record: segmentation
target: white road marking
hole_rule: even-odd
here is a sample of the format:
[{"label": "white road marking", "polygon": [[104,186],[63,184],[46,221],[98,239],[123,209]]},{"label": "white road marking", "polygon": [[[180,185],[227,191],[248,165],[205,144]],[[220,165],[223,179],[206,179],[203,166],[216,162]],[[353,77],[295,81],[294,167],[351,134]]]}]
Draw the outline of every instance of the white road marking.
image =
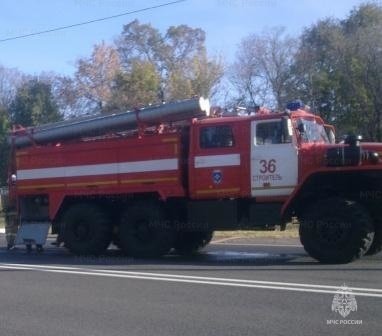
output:
[{"label": "white road marking", "polygon": [[[197,284],[251,288],[270,289],[299,292],[318,293],[332,294],[336,293],[339,287],[335,286],[298,283],[252,280],[211,277],[191,276],[174,274],[124,271],[85,268],[37,265],[0,263],[0,268],[5,269],[11,269],[35,271],[63,274],[81,275],[105,277],[148,280]],[[349,287],[352,291],[354,295],[361,296],[382,298],[382,289],[353,287]]]}]

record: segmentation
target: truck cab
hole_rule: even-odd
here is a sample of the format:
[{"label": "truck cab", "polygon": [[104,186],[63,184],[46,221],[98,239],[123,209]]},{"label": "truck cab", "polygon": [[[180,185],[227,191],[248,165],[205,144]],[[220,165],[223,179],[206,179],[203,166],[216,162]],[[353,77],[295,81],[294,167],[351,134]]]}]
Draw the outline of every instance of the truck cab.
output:
[{"label": "truck cab", "polygon": [[[213,223],[214,229],[271,229],[280,224],[282,229],[294,216],[300,220],[300,238],[308,253],[323,262],[348,262],[366,253],[373,254],[381,249],[381,217],[377,209],[379,205],[375,197],[364,197],[377,194],[382,189],[381,166],[382,143],[363,143],[354,136],[349,136],[342,142],[336,144],[334,127],[326,124],[320,117],[311,113],[309,109],[294,105],[282,113],[265,112],[247,116],[212,118],[195,121],[193,125],[189,161],[191,206],[188,213],[192,221]],[[360,221],[352,219],[350,215],[359,216]]]}]

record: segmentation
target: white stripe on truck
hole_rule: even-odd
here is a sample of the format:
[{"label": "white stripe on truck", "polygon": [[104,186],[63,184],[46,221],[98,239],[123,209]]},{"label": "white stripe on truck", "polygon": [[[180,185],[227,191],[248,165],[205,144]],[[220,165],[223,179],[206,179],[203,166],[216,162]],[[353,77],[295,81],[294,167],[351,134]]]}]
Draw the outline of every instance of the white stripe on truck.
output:
[{"label": "white stripe on truck", "polygon": [[239,166],[240,164],[240,154],[227,154],[223,155],[213,155],[201,156],[197,156],[194,158],[194,162],[195,168],[221,167],[226,166]]},{"label": "white stripe on truck", "polygon": [[17,171],[17,180],[29,180],[51,178],[76,177],[117,174],[132,173],[149,172],[178,170],[178,159],[174,158],[175,159],[165,159],[141,161],[100,164],[83,165],[62,167],[43,168],[31,169],[22,169]]}]

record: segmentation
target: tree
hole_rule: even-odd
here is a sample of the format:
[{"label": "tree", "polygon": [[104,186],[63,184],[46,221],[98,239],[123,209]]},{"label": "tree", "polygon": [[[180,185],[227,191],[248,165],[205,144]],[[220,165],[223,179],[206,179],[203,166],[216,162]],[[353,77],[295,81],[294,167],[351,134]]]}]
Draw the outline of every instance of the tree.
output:
[{"label": "tree", "polygon": [[157,91],[161,94],[157,97],[157,101],[163,98],[170,100],[189,98],[195,95],[208,95],[213,93],[213,89],[219,81],[223,73],[223,68],[219,60],[208,58],[205,46],[205,35],[204,31],[198,28],[192,28],[185,25],[168,27],[167,33],[163,35],[149,24],[142,24],[136,20],[124,26],[121,36],[116,41],[124,71],[128,73],[131,71],[132,67],[137,61],[150,63],[154,68],[159,77],[159,83]]},{"label": "tree", "polygon": [[351,11],[349,17],[342,21],[330,19],[322,20],[304,31],[301,37],[301,45],[292,68],[293,90],[296,96],[300,96],[325,118],[336,124],[340,134],[360,132],[368,139],[382,141],[382,80],[380,76],[382,69],[382,7],[375,3],[369,3],[360,6]]},{"label": "tree", "polygon": [[38,79],[32,79],[27,82],[18,88],[16,95],[10,107],[11,120],[13,124],[18,124],[26,127],[58,121],[62,118],[57,105],[53,98],[51,90],[51,85],[47,83],[39,81]]},{"label": "tree", "polygon": [[201,51],[199,55],[195,56],[187,62],[189,63],[182,66],[173,67],[168,80],[166,89],[168,96],[174,99],[188,98],[194,96],[213,97],[217,92],[218,84],[223,74],[223,68],[221,62],[217,59],[209,59],[205,51]]},{"label": "tree", "polygon": [[159,92],[159,85],[160,81],[159,76],[151,62],[135,60],[137,61],[132,62],[129,72],[119,72],[116,77],[114,82],[113,95],[110,106],[119,110],[131,110],[135,108],[155,102],[158,100]]},{"label": "tree", "polygon": [[71,100],[73,96],[77,96],[77,101],[82,102],[83,109],[88,111],[105,113],[108,109],[113,95],[114,81],[116,77],[120,72],[120,62],[118,53],[112,46],[108,46],[103,41],[101,44],[95,45],[91,57],[82,59],[77,62],[77,70],[72,81],[66,79],[66,85],[65,89],[67,94],[67,99]]},{"label": "tree", "polygon": [[381,130],[382,124],[382,80],[381,76],[382,66],[382,6],[375,4],[368,4],[360,6],[357,10],[352,11],[348,19],[342,22],[342,28],[345,36],[348,42],[347,48],[346,67],[344,67],[344,81],[352,85],[347,85],[347,90],[343,92],[342,97],[351,103],[351,108],[348,112],[349,118],[344,119],[354,128],[358,128],[367,139],[382,141],[382,134]]},{"label": "tree", "polygon": [[76,116],[84,114],[107,113],[117,110],[128,110],[140,106],[158,102],[189,98],[196,95],[208,96],[214,94],[218,83],[223,74],[223,68],[221,63],[218,59],[208,57],[205,46],[205,34],[203,30],[191,28],[185,25],[170,27],[163,35],[149,24],[141,24],[136,20],[124,26],[122,33],[116,41],[115,46],[102,43],[94,46],[91,57],[79,59],[76,65],[76,71],[73,77],[59,76],[50,82],[58,105],[65,116]]},{"label": "tree", "polygon": [[9,151],[9,146],[7,142],[7,136],[9,128],[9,121],[7,109],[0,107],[0,185],[5,185],[7,181],[7,171]]},{"label": "tree", "polygon": [[9,147],[7,139],[9,128],[9,109],[16,94],[18,87],[25,81],[27,77],[16,69],[12,69],[6,68],[0,65],[0,185],[5,185],[7,181],[7,172],[9,153]]},{"label": "tree", "polygon": [[61,114],[66,118],[75,117],[88,112],[89,110],[85,107],[89,105],[88,100],[84,97],[79,96],[79,93],[76,89],[75,81],[73,77],[62,75],[58,75],[50,79],[50,81],[52,92],[54,99],[57,104]]},{"label": "tree", "polygon": [[0,107],[9,108],[9,107],[15,96],[18,87],[26,80],[26,76],[20,72],[16,69],[12,69],[6,68],[0,65]]},{"label": "tree", "polygon": [[336,98],[338,89],[340,85],[340,73],[339,63],[344,54],[344,43],[342,34],[337,20],[329,19],[325,19],[320,21],[316,24],[303,32],[300,38],[300,47],[295,56],[294,62],[291,68],[291,75],[288,87],[289,95],[297,98],[301,98],[305,103],[313,107],[314,110],[319,112],[322,117],[328,120],[332,119],[337,102]]},{"label": "tree", "polygon": [[272,107],[281,108],[285,106],[285,102],[289,99],[286,88],[288,82],[290,77],[290,69],[297,48],[297,44],[296,40],[285,34],[285,28],[277,27],[259,34],[253,34],[242,40],[236,57],[236,61],[230,69],[230,79],[238,94],[239,99],[250,105],[258,105],[266,104]]}]

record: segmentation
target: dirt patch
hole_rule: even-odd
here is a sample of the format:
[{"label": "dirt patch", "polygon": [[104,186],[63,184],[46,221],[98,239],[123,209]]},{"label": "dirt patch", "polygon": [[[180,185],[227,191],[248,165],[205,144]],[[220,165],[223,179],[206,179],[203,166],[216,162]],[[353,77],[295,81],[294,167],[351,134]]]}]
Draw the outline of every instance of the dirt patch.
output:
[{"label": "dirt patch", "polygon": [[250,231],[246,230],[230,231],[214,231],[214,240],[234,237],[237,238],[298,238],[299,234],[298,225],[296,224],[288,224],[285,231],[276,230],[274,231]]}]

